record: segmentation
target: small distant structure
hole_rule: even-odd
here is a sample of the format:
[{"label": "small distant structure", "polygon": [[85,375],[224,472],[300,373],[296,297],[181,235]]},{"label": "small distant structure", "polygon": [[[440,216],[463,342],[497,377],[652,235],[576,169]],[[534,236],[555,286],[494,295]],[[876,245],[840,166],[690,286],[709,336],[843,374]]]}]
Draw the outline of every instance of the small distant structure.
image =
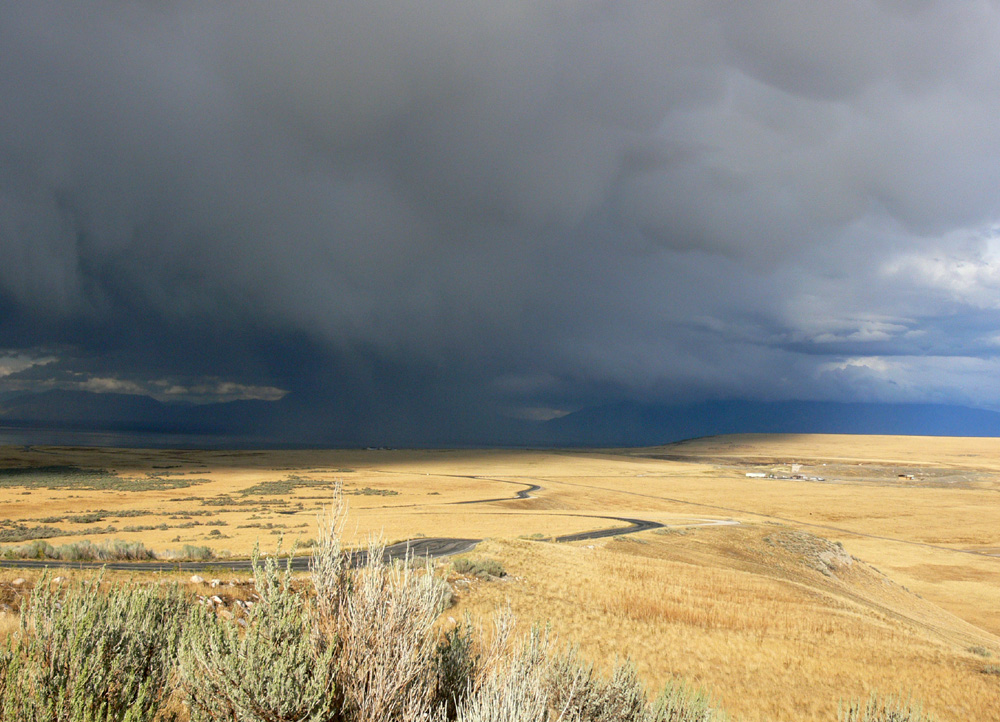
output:
[{"label": "small distant structure", "polygon": [[745,476],[748,478],[767,478],[766,474],[762,472],[746,472]]},{"label": "small distant structure", "polygon": [[902,473],[897,475],[899,479],[914,480],[914,477],[915,478],[913,474],[909,474]]}]

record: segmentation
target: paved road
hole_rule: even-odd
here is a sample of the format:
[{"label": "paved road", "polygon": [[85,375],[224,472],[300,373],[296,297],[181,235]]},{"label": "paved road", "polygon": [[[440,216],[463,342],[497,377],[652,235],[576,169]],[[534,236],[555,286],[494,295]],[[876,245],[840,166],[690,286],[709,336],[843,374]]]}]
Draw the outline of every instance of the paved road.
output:
[{"label": "paved road", "polygon": [[647,520],[619,517],[589,517],[589,515],[576,515],[581,517],[596,518],[625,522],[631,525],[627,527],[616,527],[572,534],[557,537],[553,540],[561,543],[568,542],[583,541],[625,535],[664,527],[664,524]]},{"label": "paved road", "polygon": [[[453,502],[456,505],[477,504],[504,501],[510,501],[516,499],[527,499],[532,498],[532,494],[542,490],[541,486],[533,484],[529,484],[526,488],[519,491],[512,497],[504,497],[488,499],[482,499]],[[494,481],[502,481],[506,483],[520,483],[518,482],[507,482],[506,480],[494,479],[488,479]],[[466,478],[480,478],[478,477],[463,477]]]}]

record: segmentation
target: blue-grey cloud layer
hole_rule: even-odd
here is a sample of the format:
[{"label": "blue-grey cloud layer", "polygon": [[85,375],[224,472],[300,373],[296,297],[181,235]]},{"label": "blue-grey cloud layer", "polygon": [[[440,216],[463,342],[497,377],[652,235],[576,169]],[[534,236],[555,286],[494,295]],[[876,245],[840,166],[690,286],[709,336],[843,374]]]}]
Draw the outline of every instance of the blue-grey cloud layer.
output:
[{"label": "blue-grey cloud layer", "polygon": [[1000,6],[995,2],[674,2],[530,0],[206,3],[178,2],[7,2],[0,11],[0,344],[0,382],[25,388],[42,383],[128,389],[188,399],[232,383],[219,398],[262,398],[328,384],[401,401],[449,393],[455,402],[536,413],[619,398],[692,399],[702,397],[946,400],[1000,407],[1000,83]]}]

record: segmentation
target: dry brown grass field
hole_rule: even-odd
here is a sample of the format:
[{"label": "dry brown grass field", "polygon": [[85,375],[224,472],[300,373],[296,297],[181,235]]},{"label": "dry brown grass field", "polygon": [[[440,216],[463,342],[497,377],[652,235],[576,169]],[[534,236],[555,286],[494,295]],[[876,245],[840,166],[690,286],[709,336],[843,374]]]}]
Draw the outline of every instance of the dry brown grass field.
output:
[{"label": "dry brown grass field", "polygon": [[[247,554],[256,540],[266,550],[314,535],[317,513],[329,502],[334,484],[341,483],[350,507],[347,541],[360,544],[372,533],[391,541],[421,536],[485,538],[470,557],[497,559],[508,576],[485,580],[450,573],[459,601],[445,616],[469,615],[485,624],[498,605],[510,604],[524,627],[539,621],[604,668],[628,656],[651,686],[679,676],[705,688],[736,720],[782,722],[837,719],[838,703],[877,692],[914,697],[943,722],[1000,720],[1000,676],[982,671],[1000,663],[1000,439],[745,435],[694,440],[657,448],[596,451],[161,451],[37,447],[0,449],[0,469],[36,469],[33,473],[0,471],[0,542],[5,547],[36,535],[55,545],[83,539],[140,541],[160,553],[186,545],[209,545],[218,553]],[[627,524],[600,517],[627,517],[660,522],[665,528],[612,538],[566,543],[548,541],[551,537]],[[16,596],[10,580],[30,573],[0,570],[0,593]],[[512,498],[534,485],[529,498]]]}]

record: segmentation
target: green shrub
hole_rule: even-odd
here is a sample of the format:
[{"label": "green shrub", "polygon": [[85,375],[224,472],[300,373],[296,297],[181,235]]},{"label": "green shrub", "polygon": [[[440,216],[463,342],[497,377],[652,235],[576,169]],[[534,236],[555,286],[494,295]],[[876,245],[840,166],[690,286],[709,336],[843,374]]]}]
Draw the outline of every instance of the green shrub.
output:
[{"label": "green shrub", "polygon": [[36,541],[22,545],[3,549],[4,558],[23,559],[49,559],[67,561],[130,561],[155,559],[155,554],[140,542],[129,542],[117,540],[110,540],[95,544],[87,540],[54,547],[45,541]]},{"label": "green shrub", "polygon": [[667,684],[652,705],[647,718],[648,722],[708,722],[712,720],[724,720],[726,715],[713,709],[708,698],[704,693],[693,689],[682,683],[676,682]]},{"label": "green shrub", "polygon": [[47,542],[38,540],[21,545],[12,547],[5,547],[2,551],[2,557],[9,559],[56,559],[54,548]]},{"label": "green shrub", "polygon": [[175,658],[181,620],[188,603],[174,586],[163,590],[155,585],[114,587],[105,594],[100,589],[100,577],[80,583],[62,593],[44,577],[36,586],[22,616],[20,633],[8,641],[9,647],[0,654],[0,719],[21,722],[143,722],[153,719],[169,694],[168,679]]},{"label": "green shrub", "polygon": [[438,702],[443,708],[447,719],[454,720],[457,713],[458,706],[463,703],[470,689],[470,682],[475,676],[479,662],[479,656],[475,649],[474,630],[467,621],[448,630],[438,644],[436,656],[437,678],[437,688],[436,697]]},{"label": "green shrub", "polygon": [[163,556],[175,559],[198,561],[205,561],[213,559],[215,555],[213,549],[207,546],[200,546],[185,544],[178,550]]},{"label": "green shrub", "polygon": [[80,524],[88,524],[103,521],[105,517],[101,514],[96,512],[78,515],[72,515],[65,517],[68,522]]},{"label": "green shrub", "polygon": [[183,479],[169,478],[164,474],[149,474],[142,478],[131,478],[119,477],[115,472],[105,469],[90,469],[67,465],[51,465],[53,466],[0,468],[0,487],[10,487],[14,486],[32,489],[112,490],[133,491],[165,490],[183,488],[197,484],[206,483],[208,479]]},{"label": "green shrub", "polygon": [[452,566],[455,572],[461,574],[474,576],[486,579],[505,576],[506,573],[501,563],[494,559],[481,559],[475,560],[465,557],[459,557],[453,561]]},{"label": "green shrub", "polygon": [[85,540],[77,543],[62,545],[55,549],[55,558],[67,561],[77,561],[150,560],[155,558],[153,552],[145,547],[142,542],[129,542],[117,540],[110,540],[97,545]]},{"label": "green shrub", "polygon": [[18,523],[14,523],[9,526],[0,529],[0,542],[17,542],[50,538],[67,535],[69,533],[58,528],[45,525],[29,526]]},{"label": "green shrub", "polygon": [[245,632],[232,620],[222,619],[201,606],[192,610],[182,639],[179,660],[180,681],[188,702],[191,722],[271,722],[283,720],[297,720],[303,722],[324,722],[335,719],[340,697],[335,686],[335,649],[321,637],[313,634],[312,619],[306,598],[292,590],[290,563],[284,574],[279,574],[277,558],[269,557],[262,566],[255,548],[253,564],[257,592],[260,598],[247,615]]}]

